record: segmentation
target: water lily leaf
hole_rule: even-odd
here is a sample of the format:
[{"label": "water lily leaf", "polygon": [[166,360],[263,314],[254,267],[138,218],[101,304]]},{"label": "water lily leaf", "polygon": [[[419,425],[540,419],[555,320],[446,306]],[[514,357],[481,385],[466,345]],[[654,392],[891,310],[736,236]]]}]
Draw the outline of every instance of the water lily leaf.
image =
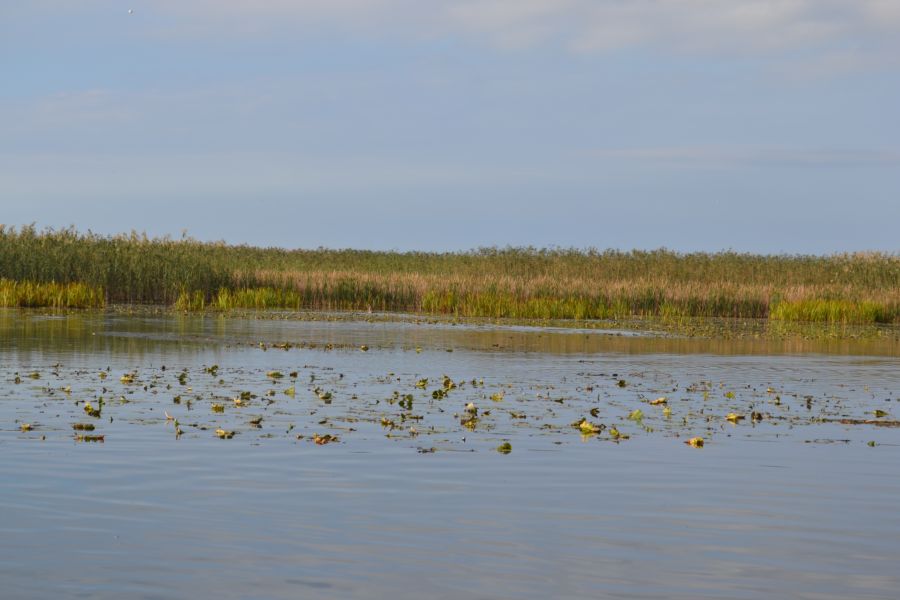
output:
[{"label": "water lily leaf", "polygon": [[579,428],[581,432],[587,434],[596,433],[601,432],[602,426],[590,422],[585,419],[579,424]]}]

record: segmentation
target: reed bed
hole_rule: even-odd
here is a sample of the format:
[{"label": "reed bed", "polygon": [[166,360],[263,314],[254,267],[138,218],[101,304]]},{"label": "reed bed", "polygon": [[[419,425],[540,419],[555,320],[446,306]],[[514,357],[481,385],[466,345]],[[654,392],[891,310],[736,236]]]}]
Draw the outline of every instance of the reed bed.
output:
[{"label": "reed bed", "polygon": [[5,279],[0,279],[0,307],[47,307],[60,309],[77,308],[100,308],[105,306],[105,295],[103,289],[80,283],[47,283],[21,282]]},{"label": "reed bed", "polygon": [[105,302],[168,304],[183,310],[298,309],[405,311],[478,317],[602,319],[635,316],[768,318],[773,320],[860,323],[900,323],[900,255],[881,253],[838,254],[829,256],[753,255],[730,252],[682,254],[665,250],[623,252],[588,249],[485,248],[459,253],[379,252],[353,250],[290,250],[200,242],[192,239],[150,238],[138,233],[108,237],[69,229],[37,231],[34,227],[0,228],[0,276],[10,281],[49,284],[81,284],[102,294]]}]

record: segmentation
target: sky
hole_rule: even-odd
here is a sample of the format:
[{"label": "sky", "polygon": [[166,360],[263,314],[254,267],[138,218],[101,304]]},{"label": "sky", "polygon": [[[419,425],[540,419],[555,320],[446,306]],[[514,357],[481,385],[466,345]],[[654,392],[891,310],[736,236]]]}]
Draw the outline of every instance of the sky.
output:
[{"label": "sky", "polygon": [[900,0],[88,0],[0,1],[0,223],[112,233],[133,231],[268,246],[458,251],[483,246],[577,247],[818,254],[865,250],[900,252]]}]

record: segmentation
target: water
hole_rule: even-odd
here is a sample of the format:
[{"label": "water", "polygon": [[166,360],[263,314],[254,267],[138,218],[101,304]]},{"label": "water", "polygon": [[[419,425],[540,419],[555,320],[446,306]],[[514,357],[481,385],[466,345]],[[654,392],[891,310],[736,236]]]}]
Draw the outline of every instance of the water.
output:
[{"label": "water", "polygon": [[[895,350],[851,343],[708,341],[547,329],[356,321],[287,321],[85,313],[65,316],[0,311],[0,578],[7,597],[175,598],[204,596],[224,598],[547,598],[895,598],[900,587],[899,428],[870,424],[900,419],[900,361]],[[571,424],[583,418],[606,427],[599,435],[583,436]],[[104,397],[100,418],[85,414],[85,401],[96,408]],[[476,405],[476,423],[465,425],[469,401]],[[72,423],[94,423],[93,432],[73,432]],[[317,446],[314,435],[337,435],[337,441]],[[104,435],[104,442],[77,441],[78,434]],[[693,435],[706,439],[703,449],[684,444]],[[254,395],[241,407],[232,400],[243,391]],[[456,385],[440,400],[446,374]],[[735,425],[724,418],[730,411],[746,416]],[[513,445],[508,456],[495,451],[503,441]],[[216,437],[219,429],[236,432],[231,440]],[[135,373],[135,383],[119,381],[125,373]],[[648,404],[665,395],[667,405]],[[643,419],[627,419],[638,408]]]}]

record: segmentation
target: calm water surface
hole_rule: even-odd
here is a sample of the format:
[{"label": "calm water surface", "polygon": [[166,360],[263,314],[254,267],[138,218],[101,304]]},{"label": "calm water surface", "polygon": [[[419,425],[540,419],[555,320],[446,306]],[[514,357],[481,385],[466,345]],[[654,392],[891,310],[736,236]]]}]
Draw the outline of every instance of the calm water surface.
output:
[{"label": "calm water surface", "polygon": [[[4,598],[299,598],[897,598],[900,587],[900,429],[877,424],[900,419],[900,361],[895,348],[859,343],[708,341],[572,330],[354,321],[287,321],[88,313],[60,316],[2,310],[0,320],[0,571]],[[585,418],[603,429],[587,437],[571,424]],[[696,435],[706,440],[702,449],[683,443]],[[78,434],[103,436],[103,442],[79,441]],[[94,431],[73,431],[74,423],[91,423]],[[337,439],[321,446],[312,440],[327,434]],[[508,455],[495,450],[506,441],[513,447]],[[231,439],[217,438],[216,429],[235,433]],[[729,412],[746,417],[732,424]],[[85,413],[86,402],[101,415]]]}]

